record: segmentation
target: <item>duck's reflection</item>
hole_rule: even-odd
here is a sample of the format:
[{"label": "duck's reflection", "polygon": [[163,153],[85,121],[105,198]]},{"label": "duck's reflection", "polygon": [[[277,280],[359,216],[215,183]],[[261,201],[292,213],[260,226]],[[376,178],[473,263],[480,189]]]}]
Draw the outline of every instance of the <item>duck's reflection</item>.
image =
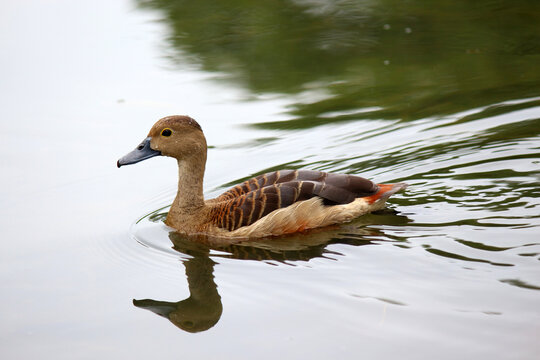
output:
[{"label": "duck's reflection", "polygon": [[[345,226],[337,226],[332,229],[327,228],[289,236],[272,238],[235,244],[229,244],[220,243],[219,239],[199,238],[188,237],[174,232],[168,234],[174,250],[192,257],[184,261],[185,268],[190,294],[189,298],[176,302],[159,301],[150,299],[133,300],[133,304],[137,307],[149,310],[167,319],[180,329],[193,333],[207,330],[214,326],[219,320],[223,310],[221,300],[213,274],[215,262],[210,258],[211,250],[217,250],[212,254],[212,258],[229,258],[254,260],[292,264],[297,261],[306,261],[319,257],[332,257],[342,255],[328,249],[328,245],[337,243],[358,246],[372,244],[374,238],[379,238],[382,234],[380,230],[372,228],[358,228],[358,222],[349,227]],[[407,222],[407,217],[399,216],[402,222]]]},{"label": "duck's reflection", "polygon": [[[138,300],[133,300],[133,304],[137,307],[146,309],[166,318],[181,329],[190,332],[198,332],[207,330],[216,324],[219,320],[222,313],[222,307],[221,298],[218,292],[213,273],[215,262],[208,256],[209,252],[208,247],[205,252],[205,248],[199,245],[197,249],[185,249],[185,253],[194,256],[184,262],[190,295],[187,299],[176,302],[159,301],[150,299]],[[171,232],[170,236],[172,240],[177,234]],[[193,244],[192,248],[196,248],[198,244]]]}]

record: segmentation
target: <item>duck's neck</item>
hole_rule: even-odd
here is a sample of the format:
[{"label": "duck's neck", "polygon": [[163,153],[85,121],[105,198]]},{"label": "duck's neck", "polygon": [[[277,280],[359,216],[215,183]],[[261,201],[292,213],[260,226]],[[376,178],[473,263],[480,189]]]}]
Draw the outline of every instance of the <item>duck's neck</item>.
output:
[{"label": "duck's neck", "polygon": [[178,160],[179,175],[178,190],[176,197],[172,205],[171,210],[178,212],[189,213],[204,206],[203,187],[203,182],[205,167],[205,159],[197,159],[198,161],[192,160]]}]

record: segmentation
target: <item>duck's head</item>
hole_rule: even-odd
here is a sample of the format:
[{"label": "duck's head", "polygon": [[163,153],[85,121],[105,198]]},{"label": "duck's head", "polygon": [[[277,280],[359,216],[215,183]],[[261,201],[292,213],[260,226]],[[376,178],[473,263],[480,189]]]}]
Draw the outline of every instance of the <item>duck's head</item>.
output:
[{"label": "duck's head", "polygon": [[175,115],[163,118],[156,122],[145,139],[132,151],[117,161],[117,167],[132,164],[160,155],[168,156],[181,160],[185,160],[195,157],[201,157],[205,159],[207,147],[206,141],[200,125],[193,119],[187,116]]}]

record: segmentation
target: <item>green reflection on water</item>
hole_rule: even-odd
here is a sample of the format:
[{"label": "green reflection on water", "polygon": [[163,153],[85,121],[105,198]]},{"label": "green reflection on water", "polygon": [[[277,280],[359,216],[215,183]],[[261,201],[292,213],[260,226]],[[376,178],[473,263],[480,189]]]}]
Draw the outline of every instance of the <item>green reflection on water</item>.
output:
[{"label": "green reflection on water", "polygon": [[[466,1],[444,0],[439,2],[384,0],[375,2],[355,1],[278,0],[257,2],[237,0],[228,2],[171,0],[139,0],[141,6],[160,10],[165,21],[171,28],[170,43],[176,51],[170,58],[181,65],[189,59],[207,71],[216,73],[256,94],[265,93],[296,94],[311,89],[320,94],[305,103],[296,103],[288,110],[294,119],[258,125],[268,128],[287,129],[312,127],[324,123],[357,119],[394,119],[409,120],[444,115],[514,99],[529,98],[540,94],[540,72],[537,65],[540,61],[540,3],[534,0],[508,1]],[[519,106],[529,107],[535,104],[525,103]]]},{"label": "green reflection on water", "polygon": [[540,290],[540,286],[537,286],[529,284],[521,280],[517,279],[504,279],[499,281],[505,283],[522,288],[527,289],[536,290]]}]

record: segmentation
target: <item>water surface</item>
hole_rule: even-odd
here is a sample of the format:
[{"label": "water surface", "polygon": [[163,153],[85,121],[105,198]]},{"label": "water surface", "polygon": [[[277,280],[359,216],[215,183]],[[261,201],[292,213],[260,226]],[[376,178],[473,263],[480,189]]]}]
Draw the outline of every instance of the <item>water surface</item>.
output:
[{"label": "water surface", "polygon": [[[154,0],[133,2],[49,3],[34,1],[1,4],[1,138],[3,142],[0,274],[3,304],[0,314],[0,353],[3,358],[263,358],[462,358],[533,359],[538,354],[540,327],[540,89],[540,9],[535,1],[440,1],[436,6],[420,1],[231,1],[227,3]],[[115,160],[140,143],[155,120],[168,114],[189,114],[201,123],[210,144],[204,194],[210,198],[251,176],[284,167],[358,174],[378,182],[409,182],[409,189],[392,197],[387,209],[329,229],[226,246],[201,245],[172,232],[161,221],[176,192],[176,163],[159,157],[117,171]]]}]

